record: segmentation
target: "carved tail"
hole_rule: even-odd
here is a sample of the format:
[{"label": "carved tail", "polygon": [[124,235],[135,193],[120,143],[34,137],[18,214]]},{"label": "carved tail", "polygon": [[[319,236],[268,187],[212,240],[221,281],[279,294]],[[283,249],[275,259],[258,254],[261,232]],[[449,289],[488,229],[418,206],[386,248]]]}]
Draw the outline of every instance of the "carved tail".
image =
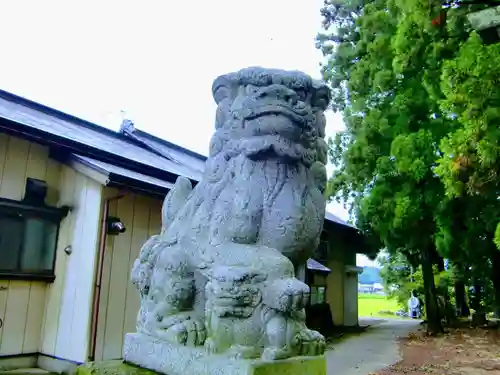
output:
[{"label": "carved tail", "polygon": [[175,185],[169,192],[165,198],[162,208],[162,228],[161,233],[163,235],[175,218],[177,214],[186,202],[193,189],[190,181],[187,177],[179,176],[176,181]]}]

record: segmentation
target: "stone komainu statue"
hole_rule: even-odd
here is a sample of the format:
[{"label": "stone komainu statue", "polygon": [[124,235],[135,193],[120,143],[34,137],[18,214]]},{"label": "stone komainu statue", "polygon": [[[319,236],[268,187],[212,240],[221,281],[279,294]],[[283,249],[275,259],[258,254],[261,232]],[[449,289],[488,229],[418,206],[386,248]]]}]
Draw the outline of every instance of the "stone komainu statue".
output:
[{"label": "stone komainu statue", "polygon": [[306,327],[304,309],[309,297],[309,286],[295,278],[296,267],[304,264],[317,245],[324,221],[327,147],[324,139],[326,122],[323,112],[328,106],[330,98],[329,88],[302,73],[258,68],[249,68],[219,77],[213,83],[213,95],[217,104],[215,131],[210,143],[210,151],[203,178],[193,189],[188,179],[180,177],[165,199],[162,214],[163,226],[160,234],[152,237],[144,244],[132,270],[132,281],[140,291],[141,305],[137,321],[138,332],[184,346],[204,346],[207,353],[229,355],[236,358],[280,359],[298,355],[318,355],[324,352],[325,342],[321,334]]}]

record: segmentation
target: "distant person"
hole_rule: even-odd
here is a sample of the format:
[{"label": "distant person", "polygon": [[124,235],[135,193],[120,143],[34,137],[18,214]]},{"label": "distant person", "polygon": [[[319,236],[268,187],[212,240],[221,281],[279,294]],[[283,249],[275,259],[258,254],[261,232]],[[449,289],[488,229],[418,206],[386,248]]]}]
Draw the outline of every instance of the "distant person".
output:
[{"label": "distant person", "polygon": [[410,297],[407,303],[408,307],[408,313],[409,317],[413,319],[417,319],[419,317],[420,313],[420,303],[419,299],[415,296],[413,292],[412,292]]}]

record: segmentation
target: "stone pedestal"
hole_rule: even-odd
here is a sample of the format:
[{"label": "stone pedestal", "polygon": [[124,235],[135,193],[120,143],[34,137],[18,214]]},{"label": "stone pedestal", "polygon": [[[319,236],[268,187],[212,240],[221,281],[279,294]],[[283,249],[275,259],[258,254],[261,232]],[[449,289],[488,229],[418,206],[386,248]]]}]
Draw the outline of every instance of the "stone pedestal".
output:
[{"label": "stone pedestal", "polygon": [[[324,356],[306,357],[296,357],[284,360],[266,362],[261,360],[254,360],[232,359],[222,355],[206,355],[204,349],[176,345],[139,333],[125,335],[124,350],[124,361],[142,368],[136,368],[137,375],[151,375],[142,373],[147,369],[169,375],[207,375],[211,374],[226,375],[326,375],[326,361]],[[130,371],[136,367],[130,365],[126,375],[136,375]],[[90,375],[81,372],[80,375]],[[128,365],[118,364],[123,367]],[[97,375],[99,371],[92,373]],[[121,375],[121,371],[115,375]],[[111,373],[108,368],[107,373]]]},{"label": "stone pedestal", "polygon": [[84,364],[77,367],[75,373],[77,375],[157,375],[157,373],[153,371],[141,368],[131,365],[127,364],[120,360],[110,360],[106,361],[94,362],[89,362]]}]

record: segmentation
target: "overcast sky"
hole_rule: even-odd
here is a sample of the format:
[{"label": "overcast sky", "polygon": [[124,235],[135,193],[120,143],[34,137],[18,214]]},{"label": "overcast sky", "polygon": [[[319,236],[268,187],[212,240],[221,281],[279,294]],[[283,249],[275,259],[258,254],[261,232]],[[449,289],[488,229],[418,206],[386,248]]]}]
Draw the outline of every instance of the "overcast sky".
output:
[{"label": "overcast sky", "polygon": [[[213,130],[215,107],[211,94],[211,83],[216,76],[248,66],[257,66],[302,70],[319,79],[319,66],[322,56],[314,46],[314,38],[321,26],[320,8],[323,0],[258,0],[126,1],[39,1],[18,0],[0,2],[0,28],[2,55],[0,62],[0,88],[116,130],[122,119],[121,111],[141,129],[203,154],[207,153],[209,139]],[[331,136],[344,127],[338,115],[328,113],[327,135]],[[346,220],[348,215],[342,205],[330,204],[327,209]]]}]

